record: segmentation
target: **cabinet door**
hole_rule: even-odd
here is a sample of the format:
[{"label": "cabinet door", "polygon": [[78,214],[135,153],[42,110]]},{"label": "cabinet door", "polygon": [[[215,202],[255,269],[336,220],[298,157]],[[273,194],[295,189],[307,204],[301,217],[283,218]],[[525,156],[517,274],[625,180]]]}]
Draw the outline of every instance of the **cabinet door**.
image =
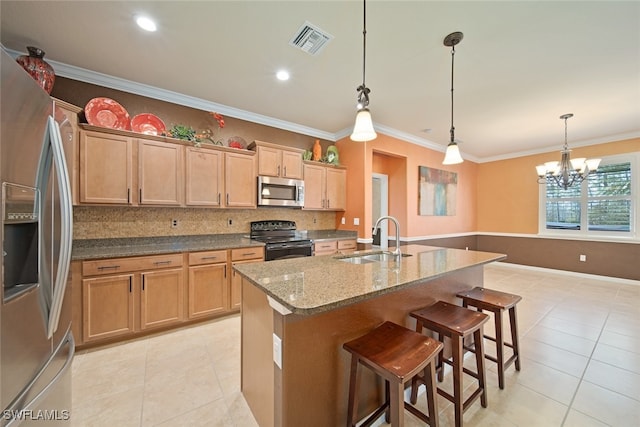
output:
[{"label": "cabinet door", "polygon": [[187,205],[192,206],[204,206],[217,207],[221,206],[223,186],[223,166],[224,153],[214,150],[200,149],[193,147],[186,147],[186,167],[185,182],[186,196],[185,200]]},{"label": "cabinet door", "polygon": [[223,312],[227,310],[228,302],[228,289],[226,269],[227,263],[221,264],[214,264],[195,266],[189,267],[189,311],[188,315],[190,319],[214,314]]},{"label": "cabinet door", "polygon": [[343,169],[339,169],[327,168],[326,173],[326,200],[325,208],[331,210],[345,210],[346,206],[346,171]]},{"label": "cabinet door", "polygon": [[253,155],[237,153],[225,153],[225,187],[226,191],[225,200],[226,207],[236,207],[255,208],[257,203],[256,196],[256,190],[257,184],[255,170],[255,163]]},{"label": "cabinet door", "polygon": [[314,243],[314,255],[317,256],[328,255],[332,255],[336,253],[338,248],[337,241],[333,240],[334,241],[326,241],[318,242]]},{"label": "cabinet door", "polygon": [[143,140],[138,140],[138,160],[139,170],[138,174],[139,184],[139,204],[166,205],[181,205],[182,176],[181,161],[181,151],[183,146],[174,144],[168,144]]},{"label": "cabinet door", "polygon": [[337,249],[339,253],[344,254],[348,254],[353,252],[357,250],[357,240],[341,240],[339,241],[338,242]]},{"label": "cabinet door", "polygon": [[325,184],[326,168],[322,166],[310,165],[304,164],[304,171],[305,192],[304,205],[304,209],[311,209],[316,210],[323,209],[325,204],[325,192],[326,194]]},{"label": "cabinet door", "polygon": [[132,333],[134,329],[134,319],[133,274],[124,275],[108,276],[98,278],[82,280],[82,288],[83,336],[83,342],[87,342]]},{"label": "cabinet door", "polygon": [[257,147],[258,159],[258,175],[267,176],[279,177],[281,172],[281,150],[270,147],[260,146]]},{"label": "cabinet door", "polygon": [[[231,279],[231,286],[230,309],[233,310],[240,309],[242,300],[241,292],[242,286],[242,276],[232,268]],[[248,263],[263,262],[263,259],[255,259],[251,260],[233,262],[232,265]]]},{"label": "cabinet door", "polygon": [[131,203],[132,171],[132,145],[129,138],[121,136],[96,133],[81,131],[79,169],[80,203],[97,204],[115,204],[126,205]]},{"label": "cabinet door", "polygon": [[180,322],[183,318],[183,296],[184,292],[183,283],[183,269],[168,269],[141,273],[140,326],[142,330],[150,328],[158,327]]},{"label": "cabinet door", "polygon": [[294,179],[303,179],[303,164],[302,155],[298,152],[283,150],[282,153],[282,163],[281,176],[285,178]]}]

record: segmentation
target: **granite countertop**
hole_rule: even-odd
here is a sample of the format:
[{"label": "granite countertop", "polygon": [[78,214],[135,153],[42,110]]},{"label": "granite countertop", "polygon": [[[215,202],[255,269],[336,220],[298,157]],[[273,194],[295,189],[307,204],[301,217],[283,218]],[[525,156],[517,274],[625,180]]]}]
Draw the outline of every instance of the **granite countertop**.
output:
[{"label": "granite countertop", "polygon": [[284,314],[311,315],[405,288],[414,284],[439,277],[458,270],[505,259],[506,255],[493,253],[415,245],[401,246],[402,253],[410,256],[403,256],[400,261],[384,261],[362,264],[352,264],[339,259],[367,253],[371,254],[379,251],[362,251],[349,255],[338,256],[334,255],[279,260],[262,263],[244,264],[233,266],[239,273],[267,294],[273,307]]},{"label": "granite countertop", "polygon": [[[254,247],[265,246],[262,242],[251,240],[247,234],[237,234],[200,235],[180,236],[143,237],[127,238],[87,239],[73,240],[72,260],[81,260],[120,257],[174,253],[195,251],[231,249],[245,247]],[[329,230],[313,230],[311,231],[301,231],[301,234],[314,241],[333,239],[357,239],[357,232],[353,231]]]},{"label": "granite countertop", "polygon": [[216,250],[264,246],[263,243],[249,239],[245,234],[223,234],[217,235],[170,236],[152,237],[73,240],[72,260],[80,260],[160,254],[175,253],[208,250]]}]

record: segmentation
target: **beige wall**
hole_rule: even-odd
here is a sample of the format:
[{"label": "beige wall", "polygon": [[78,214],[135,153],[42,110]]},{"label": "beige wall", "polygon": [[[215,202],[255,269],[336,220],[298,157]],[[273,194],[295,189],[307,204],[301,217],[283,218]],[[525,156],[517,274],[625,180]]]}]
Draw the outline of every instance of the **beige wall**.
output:
[{"label": "beige wall", "polygon": [[[559,151],[546,153],[505,160],[485,163],[477,165],[478,172],[477,197],[478,201],[477,216],[477,230],[487,232],[538,234],[538,212],[539,184],[537,184],[535,166],[546,161],[561,160]],[[636,138],[572,149],[573,158],[582,157],[592,158],[640,151],[640,138]]]}]

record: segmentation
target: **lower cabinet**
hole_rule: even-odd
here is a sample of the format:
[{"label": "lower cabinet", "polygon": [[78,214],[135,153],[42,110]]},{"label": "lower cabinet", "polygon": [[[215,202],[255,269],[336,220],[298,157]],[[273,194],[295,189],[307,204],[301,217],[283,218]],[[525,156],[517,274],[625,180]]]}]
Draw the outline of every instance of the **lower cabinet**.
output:
[{"label": "lower cabinet", "polygon": [[74,320],[82,326],[73,329],[79,333],[78,345],[97,343],[101,341],[123,339],[157,328],[176,326],[188,320],[208,318],[239,310],[241,303],[241,278],[231,269],[234,263],[259,262],[264,259],[264,247],[243,248],[160,255],[80,261],[73,262],[72,271]]},{"label": "lower cabinet", "polygon": [[325,240],[319,241],[314,243],[314,256],[330,255],[337,254],[348,254],[354,252],[357,248],[357,242],[354,238],[349,240]]},{"label": "lower cabinet", "polygon": [[[250,248],[235,249],[231,251],[231,259],[232,265],[244,263],[260,262],[264,260],[264,247],[252,247]],[[241,288],[242,278],[232,267],[231,280],[231,288],[230,308],[233,310],[240,309],[241,303]]]},{"label": "lower cabinet", "polygon": [[182,253],[173,255],[123,258],[82,262],[82,297],[83,343],[130,334],[135,332],[178,323],[183,320],[184,272],[182,265]]},{"label": "lower cabinet", "polygon": [[229,297],[227,273],[227,250],[220,251],[210,251],[191,253],[189,255],[189,294],[188,315],[189,319],[207,316],[227,311]]}]

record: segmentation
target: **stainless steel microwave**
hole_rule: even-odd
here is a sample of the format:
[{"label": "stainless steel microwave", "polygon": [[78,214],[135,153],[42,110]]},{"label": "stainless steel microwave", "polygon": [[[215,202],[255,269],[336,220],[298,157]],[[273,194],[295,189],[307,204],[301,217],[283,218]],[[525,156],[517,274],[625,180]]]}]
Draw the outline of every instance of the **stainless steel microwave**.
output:
[{"label": "stainless steel microwave", "polygon": [[265,206],[303,207],[304,203],[304,181],[301,180],[262,176],[258,176],[258,206]]}]

